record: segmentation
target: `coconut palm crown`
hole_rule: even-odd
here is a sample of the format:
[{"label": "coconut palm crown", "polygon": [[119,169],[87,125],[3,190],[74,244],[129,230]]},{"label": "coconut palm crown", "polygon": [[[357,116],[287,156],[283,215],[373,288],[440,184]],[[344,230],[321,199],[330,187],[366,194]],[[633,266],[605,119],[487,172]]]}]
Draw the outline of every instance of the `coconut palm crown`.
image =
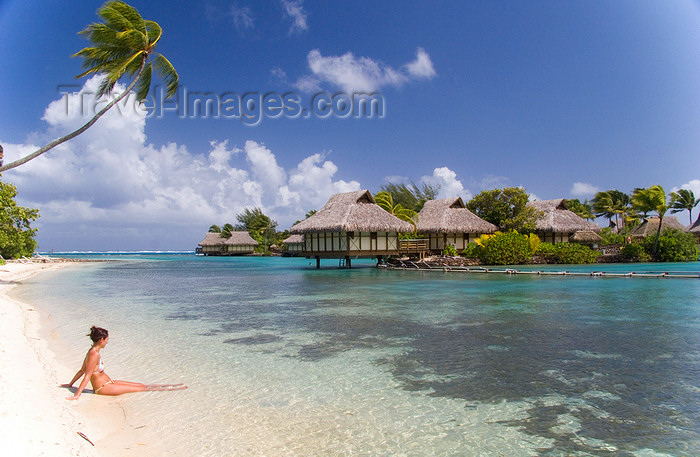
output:
[{"label": "coconut palm crown", "polygon": [[108,1],[99,9],[97,14],[104,22],[91,24],[79,33],[92,42],[93,46],[87,47],[76,53],[73,57],[82,57],[84,72],[76,77],[81,78],[92,73],[105,75],[96,97],[100,97],[110,94],[116,84],[124,75],[133,78],[125,91],[109,103],[84,125],[72,133],[57,139],[31,154],[5,165],[0,162],[0,172],[16,167],[79,135],[89,128],[106,112],[130,93],[138,83],[136,98],[141,102],[149,92],[154,68],[166,85],[166,97],[172,97],[177,92],[179,77],[172,64],[161,54],[154,51],[162,35],[162,29],[156,22],[143,19],[136,9],[122,1]]},{"label": "coconut palm crown", "polygon": [[700,203],[700,199],[696,199],[693,191],[686,189],[680,189],[676,192],[672,192],[671,195],[672,200],[671,203],[671,213],[677,213],[685,210],[689,211],[690,224],[692,225],[692,210]]}]

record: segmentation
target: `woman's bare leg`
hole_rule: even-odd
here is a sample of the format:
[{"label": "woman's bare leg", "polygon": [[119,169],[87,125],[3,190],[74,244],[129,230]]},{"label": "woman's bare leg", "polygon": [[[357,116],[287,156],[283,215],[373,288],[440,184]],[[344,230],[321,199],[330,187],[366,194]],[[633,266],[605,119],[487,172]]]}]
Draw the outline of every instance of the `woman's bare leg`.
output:
[{"label": "woman's bare leg", "polygon": [[123,394],[127,393],[140,392],[146,390],[146,386],[143,384],[126,382],[114,380],[111,382],[106,384],[98,390],[97,395],[103,395],[114,396]]},{"label": "woman's bare leg", "polygon": [[100,395],[108,395],[113,396],[128,393],[147,391],[182,390],[188,388],[182,384],[145,385],[145,384],[133,382],[117,380],[112,380],[112,382],[103,386],[98,393]]}]

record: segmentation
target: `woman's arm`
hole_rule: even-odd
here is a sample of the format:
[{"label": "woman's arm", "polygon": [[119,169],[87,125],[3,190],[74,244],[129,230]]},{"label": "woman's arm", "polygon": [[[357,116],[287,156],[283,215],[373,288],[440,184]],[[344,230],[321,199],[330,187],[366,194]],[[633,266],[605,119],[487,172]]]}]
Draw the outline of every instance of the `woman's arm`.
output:
[{"label": "woman's arm", "polygon": [[84,374],[85,374],[85,372],[81,367],[81,370],[79,370],[71,381],[70,383],[61,385],[64,387],[72,387],[75,382]]},{"label": "woman's arm", "polygon": [[82,369],[78,372],[71,383],[71,385],[80,377],[80,373],[83,372],[84,374],[83,380],[81,382],[75,395],[67,398],[67,400],[76,400],[79,398],[95,370],[99,359],[99,353],[91,350],[88,354],[84,372]]}]

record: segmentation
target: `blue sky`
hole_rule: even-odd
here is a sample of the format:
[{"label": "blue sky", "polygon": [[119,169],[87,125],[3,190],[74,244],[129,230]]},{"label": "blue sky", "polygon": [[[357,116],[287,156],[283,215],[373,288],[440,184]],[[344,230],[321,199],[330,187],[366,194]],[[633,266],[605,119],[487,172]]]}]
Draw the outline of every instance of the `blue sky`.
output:
[{"label": "blue sky", "polygon": [[[376,192],[387,181],[441,184],[441,196],[469,196],[495,187],[522,186],[536,198],[591,198],[596,190],[624,190],[660,184],[668,191],[683,187],[700,194],[700,3],[691,1],[364,2],[283,1],[131,1],[144,18],[157,21],[165,31],[158,48],[180,73],[181,93],[208,93],[222,101],[226,94],[294,94],[300,108],[310,110],[314,96],[374,92],[383,102],[383,117],[304,116],[261,116],[259,124],[250,127],[233,115],[183,117],[181,109],[147,117],[139,111],[109,113],[85,134],[23,167],[4,173],[3,179],[18,185],[20,203],[41,209],[38,239],[41,250],[159,249],[193,249],[211,224],[232,222],[243,208],[259,206],[285,229],[311,209],[319,209],[332,193],[363,188]],[[87,44],[76,32],[95,20],[100,2],[75,0],[69,8],[61,1],[7,0],[0,3],[0,137],[8,161],[78,126],[87,118],[66,115],[69,98],[60,91],[89,93],[98,81],[73,77],[81,72],[81,61],[70,56]]]}]

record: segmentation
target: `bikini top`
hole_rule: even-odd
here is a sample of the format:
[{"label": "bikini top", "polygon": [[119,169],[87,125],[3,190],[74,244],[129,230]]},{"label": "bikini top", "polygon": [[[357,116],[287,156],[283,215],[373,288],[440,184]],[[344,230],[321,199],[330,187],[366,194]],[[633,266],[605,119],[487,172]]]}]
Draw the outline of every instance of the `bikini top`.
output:
[{"label": "bikini top", "polygon": [[104,372],[104,363],[101,357],[102,356],[100,356],[97,369],[97,372],[101,373]]}]

